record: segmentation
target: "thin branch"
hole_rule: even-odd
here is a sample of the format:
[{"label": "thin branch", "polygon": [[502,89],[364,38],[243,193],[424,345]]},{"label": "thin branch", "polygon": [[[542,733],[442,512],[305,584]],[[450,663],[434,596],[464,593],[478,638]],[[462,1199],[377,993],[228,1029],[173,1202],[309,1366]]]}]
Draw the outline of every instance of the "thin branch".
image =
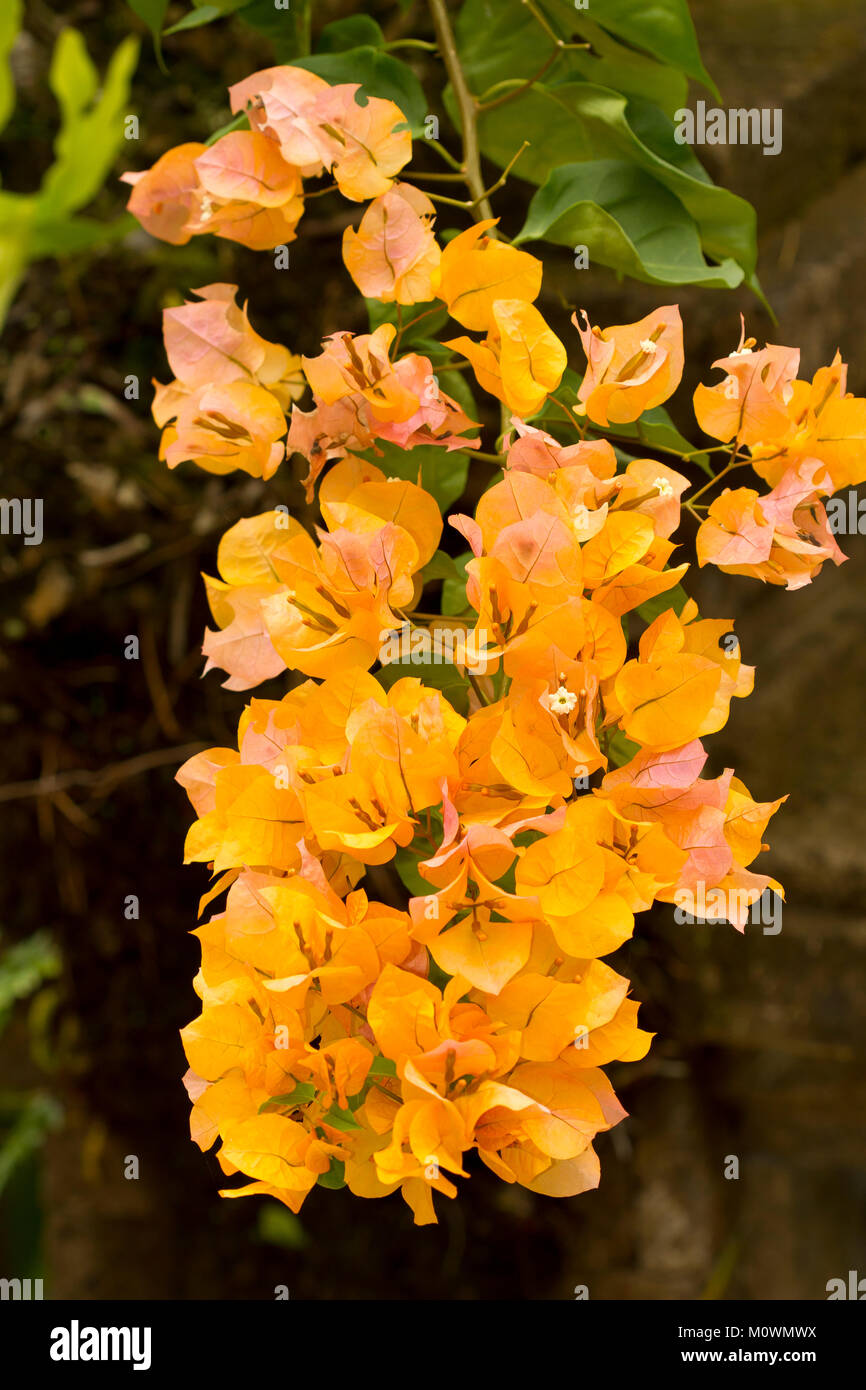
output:
[{"label": "thin branch", "polygon": [[488,112],[498,108],[516,99],[532,88],[545,74],[560,55],[561,49],[555,48],[544,63],[532,77],[525,81],[518,79],[509,79],[494,85],[489,92],[497,91],[506,86],[512,89],[492,101],[487,101],[483,98],[489,94],[484,94],[478,104],[478,112]]},{"label": "thin branch", "polygon": [[467,677],[479,701],[480,706],[485,707],[491,703],[485,696],[481,688],[475,675],[467,670]]},{"label": "thin branch", "polygon": [[465,182],[465,175],[461,172],[431,172],[416,170],[412,170],[412,176],[413,180],[422,179],[439,181],[458,182]]},{"label": "thin branch", "polygon": [[484,198],[488,197],[503,187],[509,174],[523,153],[530,145],[529,140],[524,140],[523,144],[511,159],[503,171],[498,180],[485,191]]},{"label": "thin branch", "polygon": [[522,4],[526,7],[556,45],[559,50],[569,50],[578,49],[587,50],[591,49],[591,44],[587,42],[567,42],[558,36],[534,0],[521,0]]},{"label": "thin branch", "polygon": [[458,200],[442,194],[438,194],[431,191],[426,194],[431,201],[457,207],[465,211],[472,211],[476,205],[466,200]]},{"label": "thin branch", "polygon": [[[684,452],[678,455],[684,461],[689,461],[703,454],[711,454],[717,452],[728,452],[729,446],[719,445],[720,446],[699,447],[687,452]],[[650,447],[659,448],[655,445]]]},{"label": "thin branch", "polygon": [[736,451],[732,456],[730,461],[720,472],[716,474],[689,499],[689,504],[692,506],[719,481],[735,469],[751,466],[752,459],[738,459]]},{"label": "thin branch", "polygon": [[481,171],[476,119],[477,111],[475,99],[469,90],[461,64],[445,0],[430,0],[439,49],[456,98],[462,127],[463,163],[467,184],[474,200],[471,209],[477,220],[493,220],[493,212],[485,191]]},{"label": "thin branch", "polygon": [[401,1099],[400,1094],[395,1094],[389,1090],[377,1080],[371,1078],[370,1084],[380,1090],[390,1100],[399,1106]]},{"label": "thin branch", "polygon": [[603,434],[596,437],[624,443],[631,445],[641,444],[654,452],[661,453],[677,458],[683,461],[688,461],[702,454],[711,454],[717,452],[729,452],[729,446],[713,446],[701,447],[691,451],[685,452],[644,439],[619,433],[606,428]]},{"label": "thin branch", "polygon": [[459,160],[454,157],[440,141],[431,138],[426,141],[427,144],[437,151],[444,160],[465,179],[465,171]]},{"label": "thin branch", "polygon": [[437,49],[437,45],[431,42],[414,38],[406,38],[387,42],[384,46],[385,51],[389,52],[401,48],[412,48],[435,52]]},{"label": "thin branch", "polygon": [[440,312],[440,306],[437,305],[432,308],[414,317],[406,323],[401,322],[398,314],[398,330],[393,347],[393,352],[395,356],[400,347],[404,335],[414,326],[430,316]]},{"label": "thin branch", "polygon": [[0,802],[36,797],[51,797],[71,786],[80,785],[89,786],[97,793],[111,788],[114,784],[161,766],[183,760],[204,749],[208,745],[198,742],[158,750],[103,767],[95,771],[84,769],[55,774],[30,781],[0,785]]},{"label": "thin branch", "polygon": [[565,403],[559,400],[556,396],[551,394],[548,399],[557,406],[582,440],[584,437],[584,431],[574,414]]}]

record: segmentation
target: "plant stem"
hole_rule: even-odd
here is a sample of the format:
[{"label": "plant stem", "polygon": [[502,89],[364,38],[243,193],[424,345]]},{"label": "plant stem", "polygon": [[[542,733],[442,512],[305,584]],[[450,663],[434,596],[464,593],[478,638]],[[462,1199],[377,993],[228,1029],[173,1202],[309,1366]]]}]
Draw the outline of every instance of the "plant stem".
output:
[{"label": "plant stem", "polygon": [[456,172],[430,172],[418,170],[413,170],[412,175],[413,179],[422,179],[439,181],[458,182],[465,182],[464,174]]},{"label": "plant stem", "polygon": [[510,160],[499,179],[492,185],[484,191],[484,197],[487,198],[500,189],[505,183],[510,172],[525,150],[530,145],[530,141],[524,140],[523,144]]},{"label": "plant stem", "polygon": [[414,317],[406,323],[402,323],[402,307],[398,305],[398,330],[394,344],[394,355],[398,351],[403,337],[406,332],[418,323],[436,313],[439,312],[439,306],[435,305],[434,307]]},{"label": "plant stem", "polygon": [[605,429],[603,434],[597,437],[633,445],[642,444],[655,452],[666,454],[684,461],[688,461],[702,454],[711,454],[715,452],[728,452],[728,446],[708,446],[685,452],[643,439],[636,439],[632,436],[617,433],[609,429]]},{"label": "plant stem", "polygon": [[556,44],[559,50],[581,49],[586,50],[591,49],[591,44],[587,42],[567,42],[558,36],[534,0],[520,0],[549,36]]},{"label": "plant stem", "polygon": [[213,145],[225,135],[232,132],[249,126],[248,113],[244,110],[238,114],[228,123],[224,125],[210,135],[205,143],[209,147]]},{"label": "plant stem", "polygon": [[467,671],[467,677],[479,701],[480,706],[484,707],[490,704],[480,687],[476,677],[471,672]]},{"label": "plant stem", "polygon": [[545,62],[532,77],[525,81],[518,79],[508,79],[497,84],[489,90],[493,92],[507,86],[510,90],[491,101],[480,100],[478,106],[479,111],[488,112],[506,104],[521,96],[532,88],[545,74],[560,55],[561,49],[555,47]]},{"label": "plant stem", "polygon": [[431,191],[426,194],[432,201],[460,208],[466,211],[473,211],[475,205],[465,200],[459,200],[440,194]]},{"label": "plant stem", "polygon": [[465,179],[465,172],[460,163],[446,148],[440,141],[433,139],[428,139],[426,143],[436,150],[445,161]]},{"label": "plant stem", "polygon": [[311,0],[301,0],[294,15],[294,26],[297,49],[300,56],[309,55],[311,48]]},{"label": "plant stem", "polygon": [[428,41],[412,38],[406,38],[387,42],[384,46],[385,51],[390,51],[401,48],[414,48],[429,51],[436,51],[436,45]]},{"label": "plant stem", "polygon": [[396,1104],[399,1105],[401,1101],[401,1096],[390,1091],[380,1083],[374,1079],[371,1079],[370,1084],[380,1090],[390,1100]]},{"label": "plant stem", "polygon": [[584,432],[572,411],[561,401],[554,395],[551,394],[548,399],[557,406],[571,425],[582,439],[584,438]]},{"label": "plant stem", "polygon": [[467,184],[473,199],[472,211],[477,221],[493,219],[493,212],[485,191],[481,170],[476,121],[477,107],[475,99],[469,90],[461,64],[445,0],[430,0],[438,46],[456,98],[462,127],[463,164]]},{"label": "plant stem", "polygon": [[702,496],[717,482],[723,478],[736,468],[750,466],[752,459],[744,460],[737,460],[737,453],[735,452],[730,461],[718,474],[716,474],[689,499],[689,503],[692,507],[698,500]]}]

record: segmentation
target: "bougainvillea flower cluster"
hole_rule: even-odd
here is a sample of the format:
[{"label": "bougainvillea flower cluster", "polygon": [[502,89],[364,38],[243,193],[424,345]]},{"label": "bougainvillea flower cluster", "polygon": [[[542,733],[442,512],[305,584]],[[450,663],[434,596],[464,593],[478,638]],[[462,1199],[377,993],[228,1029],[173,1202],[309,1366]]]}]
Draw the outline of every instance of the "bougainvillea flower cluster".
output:
[{"label": "bougainvillea flower cluster", "polygon": [[[438,243],[432,198],[398,177],[411,158],[411,137],[396,106],[287,66],[255,74],[230,92],[250,128],[170,152],[134,182],[130,206],[149,231],[177,244],[205,231],[262,248],[294,237],[307,180],[330,175],[343,195],[367,206],[343,237],[344,264],[361,294],[383,306],[433,305],[467,331],[440,343],[501,406],[500,467],[471,514],[444,510],[421,482],[390,476],[385,450],[478,451],[481,425],[441,385],[430,356],[402,349],[402,320],[386,319],[368,333],[331,332],[316,355],[301,356],[258,335],[231,285],[211,284],[165,315],[165,346],[174,378],[154,400],[165,462],[270,478],[285,459],[300,455],[322,521],[312,533],[282,507],[237,522],[223,538],[207,591],[214,622],[203,650],[230,690],[246,691],[287,671],[296,681],[280,699],[251,698],[240,717],[236,745],[196,754],[178,774],[196,812],[185,854],[214,872],[202,913],[225,894],[224,907],[200,926],[199,1016],[183,1030],[194,1140],[205,1150],[216,1144],[223,1172],[250,1180],[223,1195],[269,1194],[296,1212],[316,1183],[375,1199],[399,1190],[419,1224],[435,1220],[434,1193],[451,1198],[478,1160],[506,1182],[562,1198],[598,1184],[594,1139],[625,1116],[603,1067],[642,1059],[650,1044],[625,978],[604,961],[633,935],[636,915],[695,891],[720,894],[734,928],[745,929],[749,906],[781,885],[756,869],[767,824],[783,800],[757,801],[730,769],[708,776],[704,743],[753,686],[729,618],[704,618],[680,587],[689,566],[676,552],[685,512],[697,523],[697,560],[795,589],[841,559],[822,500],[866,477],[866,402],[849,396],[841,360],[800,381],[796,350],[746,342],[714,365],[724,378],[695,392],[696,418],[724,465],[695,492],[690,452],[670,463],[624,451],[622,430],[671,398],[683,374],[683,330],[677,306],[663,306],[636,323],[599,329],[581,311],[565,344],[537,309],[543,266],[486,218]],[[429,609],[444,559],[466,584],[459,623],[477,658],[456,668],[456,689],[389,665],[383,641],[402,627],[430,638],[450,621]],[[740,486],[703,501],[717,480],[747,466],[767,490]],[[581,348],[586,370],[575,389],[566,384],[567,358]]]}]

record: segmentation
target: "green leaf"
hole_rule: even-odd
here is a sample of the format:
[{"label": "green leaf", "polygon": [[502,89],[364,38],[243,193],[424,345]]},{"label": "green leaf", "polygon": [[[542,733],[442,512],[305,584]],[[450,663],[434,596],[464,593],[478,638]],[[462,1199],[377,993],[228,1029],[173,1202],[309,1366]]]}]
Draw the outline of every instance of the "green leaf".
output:
[{"label": "green leaf", "polygon": [[384,1056],[376,1056],[372,1063],[368,1075],[373,1077],[378,1076],[396,1076],[396,1063],[391,1059]]},{"label": "green leaf", "polygon": [[28,248],[31,260],[41,257],[70,255],[89,250],[98,245],[120,240],[134,230],[137,224],[131,214],[123,214],[110,223],[100,222],[89,217],[72,215],[52,221],[38,222],[33,228]]},{"label": "green leaf", "polygon": [[[425,335],[440,333],[448,321],[448,311],[436,300],[402,307],[403,329],[400,346],[401,352],[411,346],[421,346]],[[400,312],[397,305],[393,303],[386,304],[374,299],[365,299],[371,333],[385,322],[399,327]]]},{"label": "green leaf", "polygon": [[483,152],[503,168],[527,139],[532,143],[522,156],[518,167],[520,176],[540,185],[552,170],[564,164],[594,160],[624,160],[643,169],[676,196],[697,225],[704,253],[720,262],[732,257],[749,276],[754,272],[757,256],[755,211],[747,201],[713,184],[691,150],[676,143],[673,123],[655,106],[637,98],[629,99],[615,91],[585,82],[570,82],[553,87],[538,84],[519,99],[479,116],[479,134]]},{"label": "green leaf", "polygon": [[316,43],[316,53],[340,53],[359,47],[369,46],[383,50],[385,43],[385,37],[380,26],[372,17],[365,14],[349,16],[326,25],[322,30]]},{"label": "green leaf", "polygon": [[457,711],[464,716],[468,713],[468,700],[469,682],[452,663],[441,661],[427,661],[414,663],[410,660],[392,662],[382,667],[373,674],[387,691],[398,681],[408,677],[421,681],[425,687],[439,690]]},{"label": "green leaf", "polygon": [[60,954],[52,936],[47,930],[39,930],[20,942],[13,945],[0,956],[0,1028],[4,1025],[14,1003],[35,993],[45,981],[56,978],[61,970]]},{"label": "green leaf", "polygon": [[[703,65],[694,27],[686,0],[601,0],[592,0],[592,18],[612,34],[630,44],[643,49],[661,62],[675,67],[701,83],[718,97],[718,89]],[[554,15],[574,17],[575,10],[567,0],[545,0]],[[582,20],[578,13],[577,26],[581,28]]]},{"label": "green leaf", "polygon": [[259,1209],[258,1226],[257,1232],[260,1240],[290,1250],[301,1250],[309,1244],[309,1239],[298,1217],[278,1201],[269,1200]]},{"label": "green leaf", "polygon": [[421,445],[407,451],[389,441],[379,440],[378,445],[379,453],[372,449],[358,455],[380,468],[386,477],[398,477],[418,484],[420,468],[420,485],[433,496],[444,513],[461,496],[466,486],[470,454],[461,450],[447,451],[443,446]]},{"label": "green leaf", "polygon": [[155,38],[159,35],[171,0],[127,0],[129,7],[145,24]]},{"label": "green leaf", "polygon": [[452,361],[454,356],[453,350],[445,347],[437,340],[419,336],[412,339],[410,345],[415,351],[424,356],[430,361],[431,365],[436,371],[447,362]]},{"label": "green leaf", "polygon": [[7,0],[0,10],[0,131],[4,128],[15,106],[15,91],[9,56],[21,27],[22,15],[22,0]]},{"label": "green leaf", "polygon": [[298,57],[309,52],[310,0],[291,0],[291,8],[277,9],[273,0],[248,0],[238,12],[238,16],[244,23],[269,39],[274,46],[277,63],[293,61]]},{"label": "green leaf", "polygon": [[224,136],[237,130],[250,129],[248,113],[244,110],[220,127],[209,136],[205,143],[209,148]]},{"label": "green leaf", "polygon": [[688,599],[688,595],[679,583],[670,589],[649,599],[635,610],[641,618],[649,625],[662,613],[672,608],[679,617]]},{"label": "green leaf", "polygon": [[169,36],[192,29],[204,26],[222,17],[223,13],[218,6],[211,4],[201,8],[190,11],[179,21],[163,31],[163,36]]},{"label": "green leaf", "polygon": [[421,571],[421,579],[424,584],[438,580],[460,579],[460,572],[454,559],[444,551],[437,550]]},{"label": "green leaf", "polygon": [[[636,160],[677,196],[698,225],[704,249],[709,256],[720,261],[731,255],[743,268],[747,277],[754,273],[757,261],[757,217],[754,209],[748,201],[714,184],[691,148],[676,142],[674,124],[653,104],[634,98],[626,104],[621,101],[615,114],[610,103],[602,103],[606,116],[614,118],[618,134],[634,148]],[[588,105],[596,112],[599,105],[593,98]]]},{"label": "green leaf", "polygon": [[351,1111],[333,1105],[322,1118],[323,1122],[342,1132],[351,1132],[359,1130],[362,1126],[355,1120]]},{"label": "green leaf", "polygon": [[427,850],[423,852],[413,852],[404,848],[399,848],[395,856],[394,863],[402,883],[412,896],[419,897],[425,897],[436,891],[434,887],[428,880],[421,877],[417,867],[420,862],[431,854],[433,850]]},{"label": "green leaf", "polygon": [[474,615],[474,610],[469,609],[466,596],[466,566],[473,557],[473,552],[467,551],[458,556],[453,562],[458,572],[457,576],[453,579],[446,578],[443,584],[441,599],[441,610],[444,616],[459,616],[471,611]]},{"label": "green leaf", "polygon": [[316,73],[331,84],[349,83],[360,84],[362,90],[355,96],[363,99],[369,96],[384,98],[396,103],[405,116],[413,135],[421,134],[429,107],[421,86],[413,71],[406,64],[370,45],[366,44],[342,52],[313,54],[296,60],[295,65]]},{"label": "green leaf", "polygon": [[[35,216],[35,199],[22,198],[14,200],[11,195],[0,195],[0,328],[4,322],[10,305],[26,268],[28,256],[29,236]],[[7,218],[6,213],[11,204],[14,208],[14,216]]]},{"label": "green leaf", "polygon": [[[123,117],[127,114],[131,79],[138,59],[139,45],[135,38],[125,39],[112,56],[99,93],[91,105],[94,88],[86,75],[90,64],[77,31],[68,28],[62,30],[55,47],[49,81],[61,107],[62,125],[55,144],[56,160],[45,176],[38,198],[38,217],[41,222],[51,221],[88,204],[102,186],[123,143]],[[83,80],[87,98],[75,92],[75,83]]]},{"label": "green leaf", "polygon": [[591,53],[573,51],[566,53],[566,62],[551,69],[556,82],[579,79],[615,90],[630,98],[639,98],[654,103],[671,118],[685,106],[688,96],[688,78],[675,67],[666,66],[620,42],[601,27],[600,16],[596,13],[593,18],[600,23],[579,19],[578,37],[591,43]]},{"label": "green leaf", "polygon": [[467,0],[460,11],[456,32],[461,61],[471,89],[490,100],[499,99],[540,72],[545,64],[544,81],[554,86],[562,82],[582,80],[653,101],[671,116],[687,102],[688,82],[684,75],[623,43],[604,30],[594,2],[592,16],[566,3],[559,24],[551,14],[552,25],[563,39],[591,42],[591,51],[561,49],[557,55],[553,40],[521,0]]},{"label": "green leaf", "polygon": [[[85,249],[98,241],[124,234],[132,224],[130,219],[103,226],[89,219],[71,216],[99,191],[123,141],[123,118],[127,111],[131,77],[137,60],[138,42],[128,37],[114,53],[100,90],[98,74],[87,54],[81,35],[74,28],[61,29],[52,57],[48,82],[60,106],[61,126],[55,145],[56,157],[37,194],[21,195],[0,191],[0,327],[28,262],[41,256]],[[12,30],[0,27],[0,51]],[[5,13],[0,26],[8,24]],[[0,75],[4,71],[0,55]]]},{"label": "green leaf", "polygon": [[697,226],[678,199],[650,175],[626,161],[604,160],[565,165],[552,171],[531,202],[525,224],[513,243],[540,239],[571,247],[586,245],[591,264],[601,264],[649,284],[696,284],[730,289],[743,281],[743,269],[728,257],[720,266],[710,266],[703,257]]},{"label": "green leaf", "polygon": [[163,73],[167,72],[164,62],[161,44],[161,32],[169,6],[170,0],[127,0],[128,5],[133,11],[147,26],[152,36],[154,51],[158,64]]},{"label": "green leaf", "polygon": [[623,731],[616,729],[609,738],[607,745],[607,754],[611,763],[615,767],[622,767],[641,751],[640,745],[627,738]]},{"label": "green leaf", "polygon": [[83,37],[78,30],[68,27],[61,30],[55,46],[49,71],[49,86],[60,106],[62,125],[69,125],[82,113],[95,97],[99,84],[98,73],[87,52]]},{"label": "green leaf", "polygon": [[14,1123],[0,1144],[0,1194],[3,1191],[16,1167],[38,1149],[51,1130],[57,1128],[62,1120],[62,1109],[53,1097],[40,1093],[27,1097]]},{"label": "green leaf", "polygon": [[326,1189],[338,1190],[346,1186],[345,1175],[345,1166],[343,1162],[335,1159],[332,1155],[328,1172],[320,1175],[317,1180],[318,1185]]},{"label": "green leaf", "polygon": [[317,1094],[315,1086],[309,1083],[298,1083],[291,1092],[270,1097],[258,1108],[260,1114],[270,1106],[298,1106],[312,1101]]}]

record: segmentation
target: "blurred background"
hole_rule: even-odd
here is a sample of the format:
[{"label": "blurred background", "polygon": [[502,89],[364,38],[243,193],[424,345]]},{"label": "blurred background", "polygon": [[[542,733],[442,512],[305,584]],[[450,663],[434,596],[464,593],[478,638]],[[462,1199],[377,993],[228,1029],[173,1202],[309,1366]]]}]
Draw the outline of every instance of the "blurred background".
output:
[{"label": "blurred background", "polygon": [[[341,232],[358,210],[330,202],[309,207],[287,273],[274,278],[270,257],[204,237],[181,249],[158,243],[124,220],[109,238],[82,228],[74,255],[34,260],[24,272],[0,339],[3,497],[43,497],[45,540],[37,547],[0,537],[0,845],[0,1276],[44,1277],[46,1298],[269,1298],[280,1283],[296,1298],[570,1299],[582,1284],[593,1299],[825,1299],[827,1280],[865,1269],[866,821],[862,716],[866,663],[866,540],[840,537],[850,562],[794,594],[712,572],[689,576],[705,615],[736,618],[746,660],[757,665],[756,691],[710,743],[713,771],[733,765],[759,800],[791,793],[774,823],[767,865],[789,890],[781,935],[675,925],[671,908],[651,915],[610,963],[631,979],[644,1026],[659,1034],[645,1062],[608,1069],[631,1118],[598,1142],[603,1178],[598,1192],[558,1203],[503,1184],[477,1164],[455,1203],[439,1199],[440,1226],[417,1230],[400,1198],[374,1203],[315,1188],[297,1220],[274,1203],[221,1201],[219,1166],[190,1143],[179,1029],[193,1016],[197,944],[190,934],[206,871],[180,864],[190,809],[172,773],[195,748],[232,742],[243,698],[221,689],[217,672],[201,681],[200,638],[208,618],[199,571],[214,571],[217,538],[236,519],[281,502],[302,509],[297,475],[285,466],[269,486],[160,465],[149,410],[151,377],[166,378],[159,313],[193,287],[224,279],[240,284],[259,332],[304,353],[339,326],[363,332],[366,317],[339,261]],[[690,437],[689,391],[738,340],[740,310],[757,339],[803,346],[803,376],[830,360],[837,346],[851,366],[849,389],[866,395],[866,127],[861,116],[866,20],[861,0],[691,0],[704,60],[728,105],[784,108],[784,151],[772,159],[754,147],[701,150],[712,177],[756,204],[761,232],[760,277],[779,320],[775,327],[749,291],[661,290],[574,268],[570,252],[545,249],[545,314],[579,354],[567,316],[579,304],[600,324],[633,321],[667,298],[682,304],[689,367],[673,416]],[[100,71],[130,32],[143,40],[127,108],[140,116],[140,138],[123,149],[86,215],[112,225],[123,215],[122,169],[147,167],[171,145],[204,138],[227,121],[226,85],[274,61],[268,37],[229,19],[166,41],[167,76],[159,68],[145,29],[122,2],[31,0],[13,56],[18,102],[0,145],[4,188],[30,193],[51,161],[58,114],[45,77],[62,24],[76,25]],[[506,227],[518,227],[532,189],[512,177]],[[429,37],[425,5],[403,14],[404,32]],[[318,3],[316,22],[353,13],[353,4]],[[123,659],[127,635],[140,637],[140,660]],[[419,67],[437,111],[435,68]],[[368,10],[385,25],[396,7],[374,3]],[[128,376],[140,379],[140,399],[124,396]],[[123,1176],[129,1155],[138,1157],[138,1180]],[[739,1180],[725,1179],[729,1156],[739,1158]]]}]

